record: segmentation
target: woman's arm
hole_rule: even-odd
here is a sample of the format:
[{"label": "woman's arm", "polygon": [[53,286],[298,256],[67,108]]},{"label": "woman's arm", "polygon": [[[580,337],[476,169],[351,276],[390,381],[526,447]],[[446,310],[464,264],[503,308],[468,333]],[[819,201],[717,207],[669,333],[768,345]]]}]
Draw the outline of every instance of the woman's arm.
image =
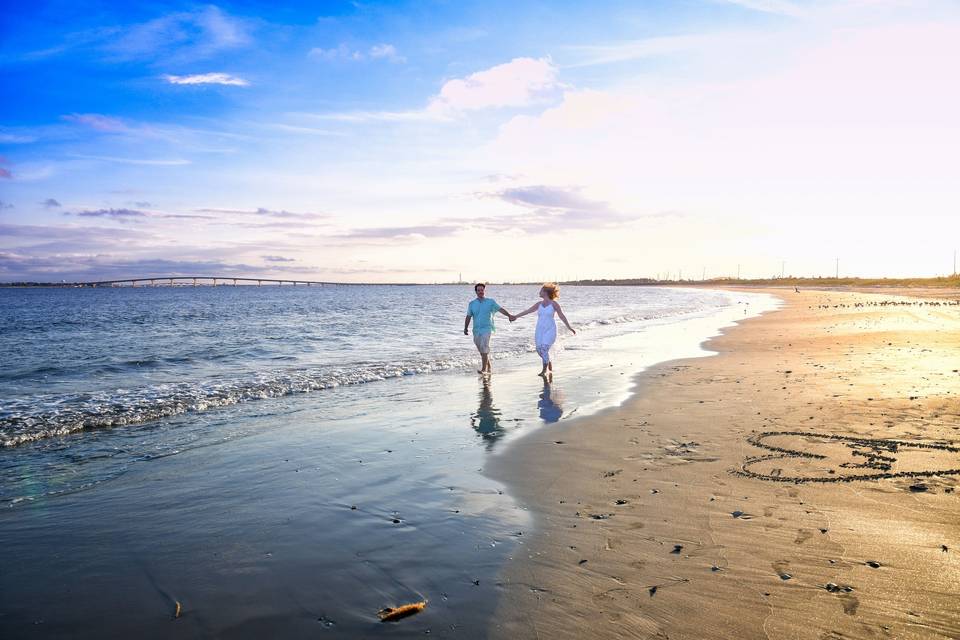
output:
[{"label": "woman's arm", "polygon": [[557,313],[557,314],[569,330],[576,336],[576,331],[572,327],[568,321],[561,308],[558,302],[553,301],[553,305]]},{"label": "woman's arm", "polygon": [[536,309],[541,303],[537,302],[529,308],[513,317],[516,319],[529,314],[536,310]]}]

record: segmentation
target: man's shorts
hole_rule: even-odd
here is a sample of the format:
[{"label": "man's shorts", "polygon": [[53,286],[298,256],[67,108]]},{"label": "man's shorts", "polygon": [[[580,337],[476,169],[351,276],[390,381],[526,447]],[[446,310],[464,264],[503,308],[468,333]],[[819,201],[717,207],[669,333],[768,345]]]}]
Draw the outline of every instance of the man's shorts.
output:
[{"label": "man's shorts", "polygon": [[474,334],[474,342],[480,354],[488,354],[490,350],[490,343],[491,333],[486,333],[482,334]]}]

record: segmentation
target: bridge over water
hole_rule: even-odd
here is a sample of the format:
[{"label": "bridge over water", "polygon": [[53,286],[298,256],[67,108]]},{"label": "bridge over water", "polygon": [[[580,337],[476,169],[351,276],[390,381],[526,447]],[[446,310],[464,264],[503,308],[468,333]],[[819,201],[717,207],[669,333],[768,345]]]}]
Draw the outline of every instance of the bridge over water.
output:
[{"label": "bridge over water", "polygon": [[169,286],[260,286],[265,284],[279,286],[343,286],[349,283],[328,282],[293,279],[250,278],[240,277],[207,276],[165,276],[161,277],[152,277],[69,283],[63,283],[59,286],[76,287],[133,287],[144,286],[148,287]]}]

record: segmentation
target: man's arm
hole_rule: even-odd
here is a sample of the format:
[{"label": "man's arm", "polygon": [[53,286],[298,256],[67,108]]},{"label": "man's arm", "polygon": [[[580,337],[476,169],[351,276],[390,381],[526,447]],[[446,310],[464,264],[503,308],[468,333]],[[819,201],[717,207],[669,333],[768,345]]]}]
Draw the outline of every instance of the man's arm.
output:
[{"label": "man's arm", "polygon": [[464,335],[467,335],[469,326],[472,317],[469,313],[465,316],[464,331]]}]

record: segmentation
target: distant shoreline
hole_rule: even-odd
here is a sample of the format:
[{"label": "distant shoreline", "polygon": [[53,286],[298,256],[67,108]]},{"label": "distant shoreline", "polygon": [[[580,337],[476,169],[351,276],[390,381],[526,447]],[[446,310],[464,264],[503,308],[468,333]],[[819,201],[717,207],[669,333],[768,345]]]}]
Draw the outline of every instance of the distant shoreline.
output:
[{"label": "distant shoreline", "polygon": [[[645,278],[562,280],[561,285],[576,286],[692,286],[697,287],[742,286],[828,288],[889,287],[960,288],[960,273],[950,276],[923,278],[823,278],[790,277],[765,279],[720,278],[704,280],[660,280]],[[374,283],[352,282],[322,282],[288,279],[206,276],[165,276],[161,277],[130,278],[107,281],[56,282],[35,282],[29,281],[0,283],[0,288],[102,288],[247,286],[256,287],[259,280],[266,286],[471,286],[471,282],[392,282]],[[538,285],[540,281],[488,283],[496,285]],[[208,282],[186,282],[194,279],[223,281],[215,284]],[[144,284],[122,284],[135,282]]]}]

